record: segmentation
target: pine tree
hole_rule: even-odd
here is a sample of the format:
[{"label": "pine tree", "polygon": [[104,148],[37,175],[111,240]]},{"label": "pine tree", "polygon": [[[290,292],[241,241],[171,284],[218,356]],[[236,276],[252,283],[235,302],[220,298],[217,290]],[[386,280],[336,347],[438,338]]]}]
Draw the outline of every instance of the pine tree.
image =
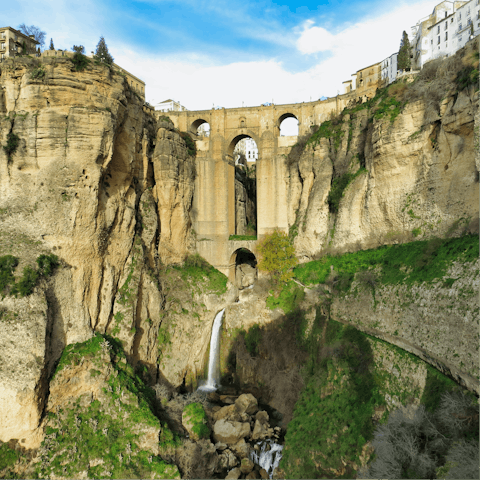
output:
[{"label": "pine tree", "polygon": [[106,65],[111,65],[113,62],[113,58],[109,53],[108,48],[105,42],[105,40],[103,36],[101,36],[98,44],[97,45],[95,55],[95,59],[102,62],[108,64]]},{"label": "pine tree", "polygon": [[411,60],[410,55],[411,51],[411,47],[407,33],[404,30],[403,33],[400,48],[398,55],[397,64],[399,70],[410,70],[411,64]]},{"label": "pine tree", "polygon": [[51,38],[49,49],[51,50],[55,50],[54,43],[53,44],[53,39]]}]

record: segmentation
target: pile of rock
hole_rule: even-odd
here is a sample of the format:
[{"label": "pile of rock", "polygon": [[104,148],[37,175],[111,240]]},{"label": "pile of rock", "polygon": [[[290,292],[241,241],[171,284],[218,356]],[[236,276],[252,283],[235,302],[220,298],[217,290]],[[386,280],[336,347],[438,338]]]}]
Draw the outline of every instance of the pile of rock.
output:
[{"label": "pile of rock", "polygon": [[213,438],[215,442],[215,447],[219,455],[218,472],[229,471],[225,478],[230,479],[244,478],[248,479],[261,478],[268,478],[268,473],[250,460],[250,452],[252,448],[258,448],[257,442],[268,439],[278,441],[281,431],[279,427],[271,428],[269,424],[269,416],[267,412],[259,410],[257,399],[251,394],[242,394],[235,400],[229,398],[222,399],[228,403],[235,402],[222,407],[218,406],[214,407],[210,413],[213,426]]}]

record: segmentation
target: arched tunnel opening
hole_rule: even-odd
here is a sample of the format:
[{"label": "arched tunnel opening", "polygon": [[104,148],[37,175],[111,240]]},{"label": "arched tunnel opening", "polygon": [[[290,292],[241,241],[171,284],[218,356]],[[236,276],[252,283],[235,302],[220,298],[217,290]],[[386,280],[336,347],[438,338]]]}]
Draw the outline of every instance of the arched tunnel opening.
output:
[{"label": "arched tunnel opening", "polygon": [[240,290],[246,288],[252,287],[256,280],[258,275],[257,268],[257,260],[254,254],[249,250],[245,248],[240,248],[234,252],[232,260],[235,262],[235,284]]},{"label": "arched tunnel opening", "polygon": [[258,147],[254,139],[247,135],[241,135],[234,139],[230,147],[231,153],[235,163],[235,235],[257,236],[257,212],[256,177],[256,163],[258,159]]}]

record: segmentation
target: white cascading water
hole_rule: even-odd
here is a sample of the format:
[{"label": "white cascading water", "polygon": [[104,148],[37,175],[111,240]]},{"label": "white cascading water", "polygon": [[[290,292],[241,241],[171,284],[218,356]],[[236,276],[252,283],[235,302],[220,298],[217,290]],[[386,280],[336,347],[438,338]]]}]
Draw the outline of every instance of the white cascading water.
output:
[{"label": "white cascading water", "polygon": [[222,320],[225,309],[222,309],[216,316],[214,320],[212,329],[210,345],[210,350],[208,370],[208,376],[207,383],[199,387],[198,390],[207,391],[216,391],[219,380],[220,379],[216,378],[215,379],[218,362],[219,350],[219,337]]},{"label": "white cascading water", "polygon": [[265,470],[268,474],[270,479],[272,478],[274,471],[278,466],[282,457],[282,453],[283,446],[274,442],[271,440],[264,440],[266,441],[256,443],[261,447],[259,454],[256,450],[252,449],[250,453],[250,459],[255,463]]}]

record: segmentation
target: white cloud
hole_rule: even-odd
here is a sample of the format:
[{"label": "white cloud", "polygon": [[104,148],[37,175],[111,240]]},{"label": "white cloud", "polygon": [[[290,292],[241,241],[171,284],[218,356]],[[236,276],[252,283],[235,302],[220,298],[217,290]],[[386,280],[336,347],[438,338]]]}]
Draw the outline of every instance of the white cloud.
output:
[{"label": "white cloud", "polygon": [[303,31],[297,41],[297,47],[300,52],[304,54],[310,54],[323,51],[329,51],[335,47],[336,37],[322,27],[313,26],[314,24],[313,20],[308,20],[304,25]]},{"label": "white cloud", "polygon": [[211,109],[213,105],[227,107],[253,106],[272,101],[277,104],[316,100],[323,96],[334,96],[338,93],[343,93],[342,82],[351,78],[351,74],[357,70],[382,60],[398,50],[403,30],[409,31],[420,17],[432,11],[432,1],[423,0],[415,4],[402,4],[386,13],[349,26],[334,34],[310,21],[305,22],[297,33],[297,48],[304,55],[328,51],[330,56],[305,71],[294,73],[287,71],[281,61],[274,60],[230,63],[226,65],[217,65],[208,60],[208,56],[197,58],[193,55],[184,54],[181,61],[165,56],[154,58],[150,55],[131,51],[126,47],[116,48],[123,53],[114,57],[117,63],[146,81],[147,102],[156,103],[169,98],[179,101],[190,110]]}]

